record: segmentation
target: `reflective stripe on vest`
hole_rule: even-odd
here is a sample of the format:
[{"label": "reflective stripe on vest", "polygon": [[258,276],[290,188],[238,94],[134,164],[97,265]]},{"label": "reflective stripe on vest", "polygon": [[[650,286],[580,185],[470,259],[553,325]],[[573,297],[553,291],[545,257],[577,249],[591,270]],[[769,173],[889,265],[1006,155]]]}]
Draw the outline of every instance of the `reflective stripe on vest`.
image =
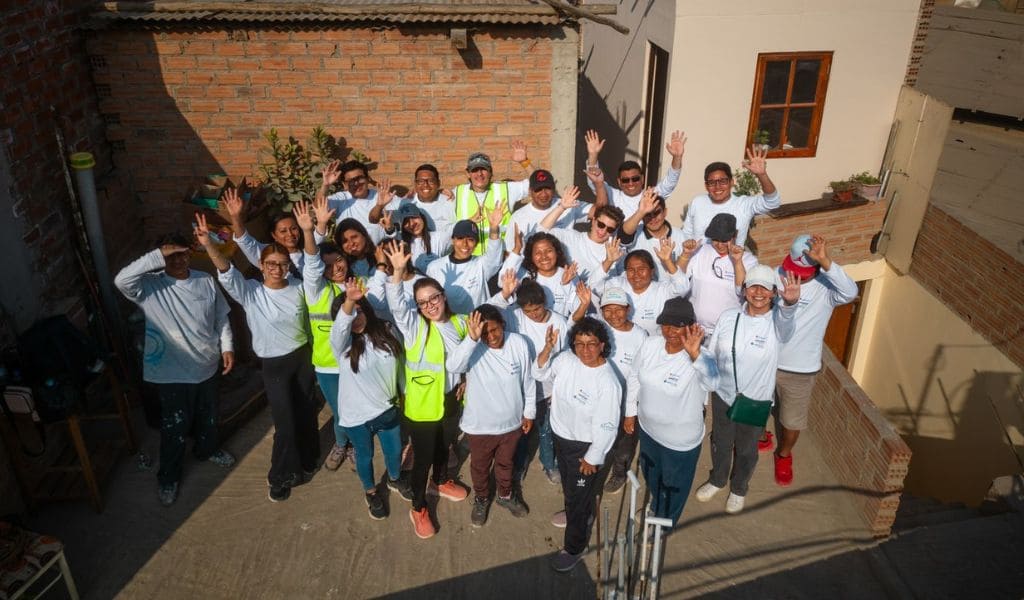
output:
[{"label": "reflective stripe on vest", "polygon": [[[435,324],[420,317],[415,336],[410,344],[406,344],[405,378],[406,382],[405,397],[405,414],[410,420],[420,422],[431,422],[438,421],[444,416],[444,398],[446,389],[445,350],[443,340]],[[460,338],[464,338],[466,334],[465,315],[453,315],[450,319]]]},{"label": "reflective stripe on vest", "polygon": [[[489,188],[483,204],[484,210],[488,212],[493,210],[496,201],[504,201],[504,214],[501,224],[501,237],[504,237],[505,229],[511,218],[511,208],[509,204],[509,191],[507,182],[492,183]],[[479,205],[476,194],[469,184],[462,184],[455,188],[456,204],[455,209],[457,221],[474,217],[479,211]],[[489,231],[485,213],[484,218],[484,226],[479,227],[479,239],[473,254],[477,256],[483,254],[489,239]]]},{"label": "reflective stripe on vest", "polygon": [[329,339],[333,323],[330,313],[331,307],[335,298],[343,293],[342,288],[336,284],[328,281],[326,286],[315,303],[308,305],[308,313],[312,339],[312,362],[315,367],[334,368],[338,366],[330,346]]}]

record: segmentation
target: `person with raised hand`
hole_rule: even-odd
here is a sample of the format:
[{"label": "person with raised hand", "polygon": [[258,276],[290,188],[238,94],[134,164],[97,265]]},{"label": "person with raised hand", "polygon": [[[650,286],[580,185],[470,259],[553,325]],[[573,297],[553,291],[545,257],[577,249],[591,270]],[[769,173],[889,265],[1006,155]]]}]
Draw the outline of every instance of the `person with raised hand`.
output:
[{"label": "person with raised hand", "polygon": [[578,276],[585,281],[601,266],[607,256],[605,246],[610,243],[620,244],[619,239],[616,233],[625,219],[622,211],[614,206],[604,205],[597,208],[594,212],[589,231],[585,233],[569,229],[556,228],[556,224],[565,211],[573,210],[578,207],[579,189],[574,186],[565,189],[556,208],[547,214],[538,227],[539,231],[551,233],[563,243],[567,256],[567,260],[578,264]]},{"label": "person with raised hand", "polygon": [[[495,207],[503,206],[502,218],[499,224],[499,236],[503,236],[511,217],[513,207],[529,193],[529,178],[519,181],[493,182],[493,167],[489,156],[481,152],[475,152],[468,157],[466,170],[468,182],[459,185],[454,189],[456,221],[469,220],[483,220],[484,215],[493,211]],[[512,142],[511,159],[525,168],[531,166],[525,142],[517,140]],[[473,255],[482,255],[491,243],[489,236],[481,231]]]},{"label": "person with raised hand", "polygon": [[[252,265],[259,266],[261,254],[268,244],[258,241],[249,233],[244,224],[245,204],[237,189],[229,188],[224,191],[223,198],[228,213],[234,239],[242,253]],[[299,276],[303,263],[303,246],[302,231],[295,220],[294,215],[288,211],[270,214],[269,235],[273,243],[279,244],[286,249],[291,262],[290,270],[293,275]]]},{"label": "person with raised hand", "polygon": [[525,245],[525,251],[522,242],[523,236],[516,231],[515,244],[501,268],[501,272],[512,271],[518,279],[530,278],[541,285],[546,295],[545,307],[576,322],[585,315],[590,305],[581,302],[576,292],[577,281],[576,274],[578,267],[576,263],[569,263],[563,246],[557,237],[548,232],[541,231],[532,236]]},{"label": "person with raised hand", "polygon": [[470,451],[470,465],[474,494],[471,522],[474,527],[482,527],[487,520],[490,502],[489,485],[492,467],[496,486],[496,503],[510,511],[514,517],[524,517],[530,512],[513,486],[514,457],[521,436],[530,432],[536,415],[536,385],[532,375],[529,346],[524,336],[507,330],[501,311],[491,304],[483,304],[470,315],[467,325],[468,335],[454,351],[448,355],[446,366],[449,372],[466,374],[466,386],[463,398],[464,407],[460,425],[468,440]]},{"label": "person with raised hand", "polygon": [[453,310],[460,314],[469,314],[473,309],[487,301],[489,294],[487,282],[499,272],[503,256],[503,243],[500,237],[500,225],[506,210],[502,203],[498,203],[487,213],[490,241],[485,252],[479,256],[474,255],[477,245],[479,229],[476,223],[468,219],[457,222],[452,231],[452,252],[448,255],[431,262],[427,268],[427,276],[439,282],[446,291]]},{"label": "person with raised hand", "polygon": [[[642,195],[638,210],[629,217],[623,225],[622,230],[625,235],[633,236],[633,249],[640,249],[647,250],[654,259],[658,258],[658,250],[664,240],[672,241],[672,256],[673,262],[677,259],[685,240],[680,229],[673,229],[668,221],[665,198],[658,195],[655,188],[647,188]],[[656,260],[657,272],[657,280],[663,280],[670,275],[663,265]]]},{"label": "person with raised hand", "polygon": [[[646,186],[646,178],[640,164],[635,161],[629,160],[620,164],[617,170],[617,181],[619,188],[612,187],[608,182],[604,184],[610,205],[619,208],[625,215],[632,215],[637,211],[643,190]],[[657,195],[666,198],[673,192],[678,182],[687,139],[682,131],[674,131],[665,147],[672,159],[670,166],[665,175],[655,187]],[[605,142],[595,130],[588,130],[584,136],[587,150],[587,170],[599,169],[598,159]],[[595,179],[588,177],[591,188],[597,192],[601,186],[595,185]]]},{"label": "person with raised hand", "polygon": [[651,509],[655,517],[670,519],[674,525],[679,519],[691,489],[704,436],[704,410],[709,392],[717,388],[719,380],[717,365],[713,355],[701,346],[704,330],[696,324],[693,307],[687,299],[673,298],[667,302],[657,320],[662,335],[648,337],[638,351],[627,385],[624,429],[627,434],[639,436],[640,468],[651,496]]},{"label": "person with raised hand", "polygon": [[[529,202],[513,212],[510,220],[505,229],[505,245],[506,249],[514,247],[515,242],[514,235],[521,235],[526,243],[537,232],[538,226],[545,216],[556,208],[558,204],[554,176],[548,171],[541,168],[532,173],[529,179],[530,185]],[[560,228],[571,228],[573,224],[587,218],[587,211],[583,209],[583,204],[579,204],[573,209],[562,213],[554,226]]]},{"label": "person with raised hand", "polygon": [[319,439],[317,427],[318,406],[313,394],[314,374],[306,320],[305,305],[301,282],[289,273],[290,262],[287,249],[276,242],[266,246],[261,253],[259,264],[263,281],[248,280],[225,259],[211,239],[205,216],[196,213],[196,236],[218,271],[218,279],[232,298],[243,307],[252,337],[253,351],[262,361],[261,373],[275,428],[271,464],[268,474],[269,498],[272,502],[284,501],[290,496],[292,488],[310,480],[319,468]]},{"label": "person with raised hand", "polygon": [[[391,194],[390,182],[385,178],[375,183],[370,179],[367,165],[357,160],[350,160],[344,163],[334,160],[324,169],[321,186],[317,193],[317,199],[325,199],[337,216],[338,220],[353,219],[362,225],[373,244],[379,243],[385,235],[382,227],[370,218],[371,211],[378,207],[386,207],[390,210],[397,208],[400,201]],[[345,189],[328,196],[328,191],[341,180]],[[370,184],[377,183],[373,188]]]},{"label": "person with raised hand", "polygon": [[226,468],[234,465],[235,459],[220,447],[217,430],[218,376],[228,374],[234,366],[233,338],[228,316],[230,308],[211,275],[189,268],[193,242],[180,233],[161,236],[156,248],[121,269],[113,283],[131,301],[139,306],[145,316],[146,336],[143,357],[143,380],[154,385],[160,400],[161,417],[158,479],[158,498],[162,505],[169,506],[177,500],[185,453],[187,435],[192,432],[194,438],[193,453],[198,461],[208,461]]}]

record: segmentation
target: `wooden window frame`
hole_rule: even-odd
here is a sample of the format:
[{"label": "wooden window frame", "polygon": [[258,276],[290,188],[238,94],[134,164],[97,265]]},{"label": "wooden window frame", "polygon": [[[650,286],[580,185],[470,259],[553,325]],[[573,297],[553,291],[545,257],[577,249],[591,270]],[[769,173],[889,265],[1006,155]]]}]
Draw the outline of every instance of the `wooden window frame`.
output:
[{"label": "wooden window frame", "polygon": [[[759,117],[762,108],[784,108],[779,147],[769,149],[767,158],[776,158],[815,157],[816,153],[831,67],[833,52],[829,51],[811,52],[759,53],[758,57],[748,125],[744,147],[749,148],[753,142],[754,135],[758,128]],[[785,104],[761,104],[767,62],[790,60],[791,66]],[[814,103],[790,103],[796,70],[795,61],[813,59],[821,61]],[[789,120],[789,110],[793,108],[805,108],[813,107],[807,147],[788,149],[780,148],[784,142]]]}]

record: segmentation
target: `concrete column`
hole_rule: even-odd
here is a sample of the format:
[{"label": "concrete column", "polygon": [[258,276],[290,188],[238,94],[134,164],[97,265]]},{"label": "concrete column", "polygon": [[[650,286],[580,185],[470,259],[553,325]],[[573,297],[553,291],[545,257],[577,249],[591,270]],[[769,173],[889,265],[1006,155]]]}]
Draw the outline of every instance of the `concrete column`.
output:
[{"label": "concrete column", "polygon": [[552,54],[551,93],[552,97],[551,112],[551,159],[549,167],[559,186],[559,192],[574,180],[575,147],[577,142],[577,113],[579,32],[572,27],[562,26],[563,37],[552,42]]}]

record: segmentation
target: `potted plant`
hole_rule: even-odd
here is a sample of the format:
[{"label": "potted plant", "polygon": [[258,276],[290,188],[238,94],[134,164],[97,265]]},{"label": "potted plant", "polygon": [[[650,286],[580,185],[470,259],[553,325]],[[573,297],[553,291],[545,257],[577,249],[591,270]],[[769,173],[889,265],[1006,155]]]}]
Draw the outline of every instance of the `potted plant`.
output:
[{"label": "potted plant", "polygon": [[[272,210],[290,212],[294,203],[303,200],[311,201],[319,188],[323,171],[333,160],[342,158],[344,153],[334,137],[328,134],[322,126],[316,126],[305,145],[290,136],[285,140],[274,128],[263,135],[268,147],[259,150],[261,157],[265,157],[259,167],[260,179]],[[368,157],[356,151],[352,151],[348,154],[358,160],[368,161]]]},{"label": "potted plant", "polygon": [[770,147],[770,141],[771,133],[767,130],[755,130],[752,140],[754,148],[758,150],[768,150]]},{"label": "potted plant", "polygon": [[869,199],[876,199],[881,188],[881,180],[865,171],[858,174],[851,175],[850,181],[856,184],[858,193],[862,197]]},{"label": "potted plant", "polygon": [[833,199],[834,201],[843,203],[851,201],[856,187],[855,183],[849,180],[843,180],[841,181],[833,181],[829,184],[833,192]]},{"label": "potted plant", "polygon": [[747,169],[741,167],[735,172],[733,193],[737,196],[754,196],[762,193],[762,189],[756,176]]}]

